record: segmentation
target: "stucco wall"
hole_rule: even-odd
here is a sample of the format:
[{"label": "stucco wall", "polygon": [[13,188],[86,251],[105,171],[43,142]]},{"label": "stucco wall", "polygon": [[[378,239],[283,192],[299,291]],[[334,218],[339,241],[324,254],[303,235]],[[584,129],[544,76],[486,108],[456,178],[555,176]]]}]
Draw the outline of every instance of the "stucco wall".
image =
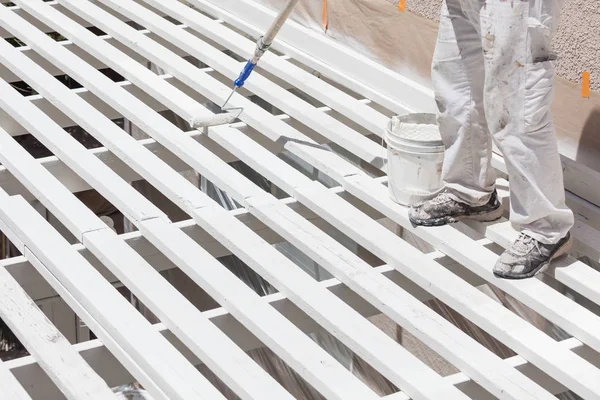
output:
[{"label": "stucco wall", "polygon": [[[592,85],[593,89],[600,90],[600,0],[562,0],[562,6],[560,22],[554,41],[554,46],[560,58],[556,65],[556,71],[557,75],[576,83],[580,82],[581,72],[586,71],[591,72]],[[443,0],[407,0],[407,9],[413,13],[437,22],[439,9]]]}]

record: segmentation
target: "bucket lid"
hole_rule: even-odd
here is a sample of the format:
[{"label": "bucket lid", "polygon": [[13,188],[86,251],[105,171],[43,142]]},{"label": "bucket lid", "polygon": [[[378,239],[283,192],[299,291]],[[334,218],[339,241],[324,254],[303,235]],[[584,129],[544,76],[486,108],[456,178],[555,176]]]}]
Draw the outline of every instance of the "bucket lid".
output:
[{"label": "bucket lid", "polygon": [[400,116],[393,116],[388,125],[387,133],[395,139],[417,145],[422,145],[430,147],[435,146],[443,146],[443,142],[439,130],[435,114],[417,113]]}]

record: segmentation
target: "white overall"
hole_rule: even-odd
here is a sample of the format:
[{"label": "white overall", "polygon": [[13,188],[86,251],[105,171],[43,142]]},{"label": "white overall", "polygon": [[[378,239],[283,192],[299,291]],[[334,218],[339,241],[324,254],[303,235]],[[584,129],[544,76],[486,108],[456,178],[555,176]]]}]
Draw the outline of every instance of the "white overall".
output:
[{"label": "white overall", "polygon": [[511,191],[511,222],[541,243],[554,244],[567,234],[574,222],[573,213],[566,207],[562,171],[550,108],[553,94],[554,55],[551,51],[550,44],[560,5],[558,0],[445,0],[442,8],[440,26],[432,68],[432,78],[439,112],[438,121],[446,149],[443,178],[449,192],[457,200],[474,205],[484,205],[493,191],[496,176],[491,166],[492,140],[504,155],[509,175]]}]

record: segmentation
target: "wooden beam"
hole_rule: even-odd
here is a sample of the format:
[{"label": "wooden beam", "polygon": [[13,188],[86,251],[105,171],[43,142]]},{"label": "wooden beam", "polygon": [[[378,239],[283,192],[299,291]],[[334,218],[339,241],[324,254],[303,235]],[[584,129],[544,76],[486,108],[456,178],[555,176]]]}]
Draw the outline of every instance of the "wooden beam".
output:
[{"label": "wooden beam", "polygon": [[[293,21],[288,21],[272,47],[283,52],[337,82],[401,115],[410,112],[436,112],[433,92],[390,70],[377,64],[358,53]],[[274,12],[251,0],[218,0],[184,0],[200,10],[228,23],[248,34],[258,37],[264,32],[275,16]],[[565,178],[565,188],[575,194],[600,207],[600,193],[594,189],[600,186],[600,172],[591,169],[562,154],[561,157]],[[600,224],[595,228],[600,229]]]},{"label": "wooden beam", "polygon": [[[284,399],[290,398],[289,394],[236,346],[219,330],[207,320],[202,315],[188,300],[165,280],[136,252],[123,241],[110,229],[106,229],[103,222],[61,185],[59,181],[40,165],[5,132],[0,137],[0,159],[41,201],[90,251],[97,258],[112,272],[156,315],[199,357],[233,390],[242,398],[256,399],[266,395]],[[236,365],[240,368],[230,368]],[[157,297],[157,292],[162,294]]]},{"label": "wooden beam", "polygon": [[[191,160],[187,162],[192,162],[192,157],[187,155],[189,155],[190,154],[189,150],[186,155],[186,152],[181,152],[180,150],[179,155],[182,157],[186,157],[186,159]],[[234,185],[230,183],[228,184],[233,188],[238,187],[241,183],[239,182]],[[178,105],[177,106],[178,109],[183,111],[182,102],[182,104]],[[140,12],[142,11],[136,10],[135,14],[139,16],[140,14],[144,14]],[[200,158],[196,154],[194,158],[193,156],[193,159],[197,160]],[[146,20],[143,20],[144,24],[148,25]],[[159,24],[158,20],[155,24]],[[260,267],[258,264],[256,267]],[[132,12],[132,16],[133,18],[133,14]],[[121,6],[119,7],[122,7],[122,3]],[[160,133],[155,133],[158,134]]]},{"label": "wooden beam", "polygon": [[[42,22],[32,16],[17,5],[15,6],[5,7],[7,8],[16,14],[24,18],[29,22],[33,24],[36,28],[46,33],[55,32],[55,30],[42,23]],[[46,4],[68,15],[73,18],[79,23],[86,27],[91,27],[94,26],[87,23],[87,22],[78,18],[66,9],[60,5],[57,1],[47,1]],[[5,38],[10,38],[15,36],[1,27],[0,28],[0,37]],[[126,19],[122,19],[121,15],[115,14],[116,18],[120,18],[124,21],[129,21]],[[86,0],[97,4],[97,0]]]},{"label": "wooden beam", "polygon": [[[362,159],[379,167],[383,167],[385,163],[385,156],[380,145],[374,142],[335,119],[318,112],[315,107],[298,97],[292,94],[255,72],[251,80],[246,81],[245,87],[257,95],[274,104],[285,113],[298,120],[340,146],[352,152]],[[239,63],[220,52],[216,52],[210,45],[185,31],[178,29],[171,23],[145,8],[133,2],[129,3],[115,2],[111,0],[101,0],[105,4],[147,26],[167,40],[186,50],[195,57],[217,70],[232,80],[239,76]],[[124,24],[116,24],[114,19],[110,22],[110,16],[94,10],[91,4],[67,1],[71,9],[108,31],[114,37],[129,45],[139,42],[138,51],[151,60],[159,56],[174,56],[168,50],[161,48],[158,44],[145,40]],[[171,109],[186,119],[194,118],[193,109],[183,107],[182,99],[171,97],[168,104]],[[148,86],[148,81],[142,81],[135,76],[136,72],[114,62],[110,65],[131,80],[136,80],[136,84]],[[104,48],[101,54],[96,46],[85,48],[97,57],[109,58],[112,54],[105,54],[110,49]],[[195,77],[194,82],[184,81],[190,85],[201,85],[199,74],[190,75]],[[192,70],[181,64],[179,70],[191,74]],[[221,96],[226,98],[232,89],[221,90]],[[87,45],[82,42],[81,46]]]},{"label": "wooden beam", "polygon": [[[330,78],[350,88],[400,114],[417,110],[421,112],[435,112],[435,104],[432,91],[382,66],[362,55],[328,38],[302,26],[293,20],[289,20],[280,32],[275,42],[274,47],[318,70]],[[186,0],[186,2],[247,32],[258,36],[264,32],[276,16],[275,12],[251,0],[225,0],[221,1],[201,0]]]},{"label": "wooden beam", "polygon": [[[57,145],[65,134],[42,113],[21,103],[19,108],[12,109],[13,115],[50,148],[83,178],[90,171],[94,171],[93,176],[86,177],[102,195],[122,210],[133,221],[144,227],[143,232],[158,249],[164,247],[164,240],[174,241],[177,246],[184,246],[181,252],[173,252],[169,249],[168,256],[217,301],[225,302],[235,316],[244,321],[246,326],[318,389],[337,398],[371,397],[370,391],[360,382],[313,342],[297,330],[286,320],[273,310],[259,301],[258,296],[188,237],[170,224],[155,226],[144,221],[161,221],[161,218],[135,218],[142,198],[138,193],[138,200],[133,203],[134,195],[124,195],[130,192],[130,186],[115,191],[117,176],[96,158],[84,157],[85,149],[75,152],[73,144]],[[171,169],[111,122],[60,84],[56,85],[49,76],[11,48],[0,45],[0,53],[11,53],[10,59],[21,66],[13,70],[25,74],[35,89],[60,103],[54,103],[72,118],[83,124],[84,128],[102,142],[114,153],[131,164],[142,175],[178,204],[188,210],[213,204],[212,200]],[[167,127],[166,133],[175,128],[149,109],[152,117],[148,123],[159,122],[158,130]],[[116,86],[90,66],[95,78],[103,80],[102,85],[114,91]],[[210,269],[210,275],[197,270],[198,260],[204,260],[203,265]],[[57,128],[53,138],[47,140],[40,136],[42,132],[46,135]],[[55,51],[56,44],[48,42],[45,37],[37,37]],[[59,58],[71,56],[64,52]],[[23,110],[27,110],[29,115],[26,119]],[[74,76],[81,80],[78,73],[74,71]],[[139,100],[133,99],[133,104],[139,104]],[[7,58],[0,56],[7,65]],[[32,118],[32,114],[36,114],[39,118]],[[184,261],[181,256],[189,258]]]},{"label": "wooden beam", "polygon": [[[47,318],[6,270],[0,270],[0,316],[7,325],[29,352],[33,356],[37,359],[38,363],[67,399],[73,400],[86,399],[104,400],[115,399],[114,395],[107,385],[83,359],[67,340]],[[6,387],[17,398],[22,398],[22,394],[9,382],[3,382],[2,392],[6,393]]]},{"label": "wooden beam", "polygon": [[[10,239],[16,238],[23,243],[19,250],[32,262],[42,264],[80,303],[107,332],[148,375],[144,376],[136,376],[144,385],[149,384],[150,391],[154,397],[163,398],[163,394],[152,390],[153,384],[145,379],[149,377],[170,399],[181,399],[224,398],[176,349],[154,330],[141,314],[104,280],[86,260],[81,257],[22,197],[10,197],[0,202],[0,217],[8,229]],[[91,327],[95,322],[79,315]]]},{"label": "wooden beam", "polygon": [[[383,130],[389,119],[372,108],[356,101],[356,99],[286,60],[282,60],[275,54],[268,52],[261,58],[261,68],[295,87],[325,104],[378,136],[383,136]],[[219,44],[235,52],[243,58],[248,59],[252,57],[256,46],[254,42],[226,27],[217,23],[212,19],[192,9],[188,6],[176,0],[142,0],[146,3],[188,25],[192,29]]]},{"label": "wooden beam", "polygon": [[[93,119],[91,110],[86,115],[85,128],[93,135],[97,135],[115,154],[129,160],[146,179],[156,181],[163,192],[190,214],[209,232],[234,249],[237,256],[291,297],[311,316],[331,330],[348,332],[339,338],[362,356],[369,359],[397,384],[401,385],[418,397],[433,398],[441,391],[447,392],[450,397],[462,398],[460,392],[444,384],[442,380],[413,356],[382,333],[327,291],[322,291],[311,278],[307,276],[280,253],[261,240],[236,219],[223,222],[229,215],[195,188],[195,192],[188,188],[189,182],[177,181],[180,176],[159,161],[134,148],[127,149],[122,140],[108,144],[111,140],[104,131],[108,126],[103,122],[92,127]],[[189,137],[180,135],[154,112],[136,99],[127,98],[128,108],[122,108],[125,92],[121,93],[115,85],[94,69],[79,65],[69,74],[90,87],[95,88],[94,92],[138,125],[143,120],[148,133],[180,156],[185,154],[208,163],[220,161],[194,141],[176,143]],[[184,241],[176,240],[166,229],[166,222],[160,219],[140,221],[141,229],[147,237],[153,237],[156,244],[164,253],[189,265],[195,264],[202,255],[197,246],[190,246]],[[36,11],[29,3],[21,1],[20,5],[48,23],[60,27],[62,32],[74,33],[109,53],[106,57],[116,56],[109,49],[102,46],[103,42],[91,37],[46,7],[40,2],[31,2],[40,8]],[[181,95],[164,87],[164,91],[152,93],[164,100],[169,93],[169,101],[177,112],[192,118],[202,115],[202,109],[190,102]],[[242,180],[232,175],[232,185],[243,188],[253,195],[260,196],[260,189],[254,189]],[[43,52],[45,56],[62,65],[77,61],[67,54],[53,55]],[[35,47],[37,52],[44,48],[52,49],[54,54],[61,49],[41,37],[37,37],[34,42],[44,46]],[[81,120],[81,106],[62,110],[73,118]],[[131,71],[130,80],[139,81],[146,71]],[[160,85],[148,77],[156,89],[151,89],[146,82],[147,90],[156,91]],[[124,59],[119,55],[119,65],[126,66]],[[121,3],[120,8],[124,5],[135,7],[135,3]],[[420,365],[418,369],[412,368],[406,369],[408,365]],[[19,34],[26,35],[30,33],[19,30]],[[141,9],[135,13],[143,13]]]},{"label": "wooden beam", "polygon": [[17,380],[10,370],[2,360],[0,360],[0,386],[4,389],[0,393],[0,400],[31,400],[30,396],[23,387]]}]

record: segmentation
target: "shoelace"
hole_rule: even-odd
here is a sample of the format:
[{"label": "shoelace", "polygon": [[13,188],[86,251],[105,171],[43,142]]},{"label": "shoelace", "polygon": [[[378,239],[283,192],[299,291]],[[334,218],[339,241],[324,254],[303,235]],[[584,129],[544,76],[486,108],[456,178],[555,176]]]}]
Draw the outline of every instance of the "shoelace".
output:
[{"label": "shoelace", "polygon": [[431,200],[431,203],[434,204],[442,204],[447,202],[452,199],[451,198],[447,193],[442,193],[440,194]]},{"label": "shoelace", "polygon": [[[519,237],[515,243],[515,246],[519,251],[528,252],[532,245],[535,247],[539,254],[540,252],[541,254],[541,249],[540,249],[538,241],[531,237],[523,233],[522,232],[519,236]],[[520,248],[519,245],[523,245]]]}]

